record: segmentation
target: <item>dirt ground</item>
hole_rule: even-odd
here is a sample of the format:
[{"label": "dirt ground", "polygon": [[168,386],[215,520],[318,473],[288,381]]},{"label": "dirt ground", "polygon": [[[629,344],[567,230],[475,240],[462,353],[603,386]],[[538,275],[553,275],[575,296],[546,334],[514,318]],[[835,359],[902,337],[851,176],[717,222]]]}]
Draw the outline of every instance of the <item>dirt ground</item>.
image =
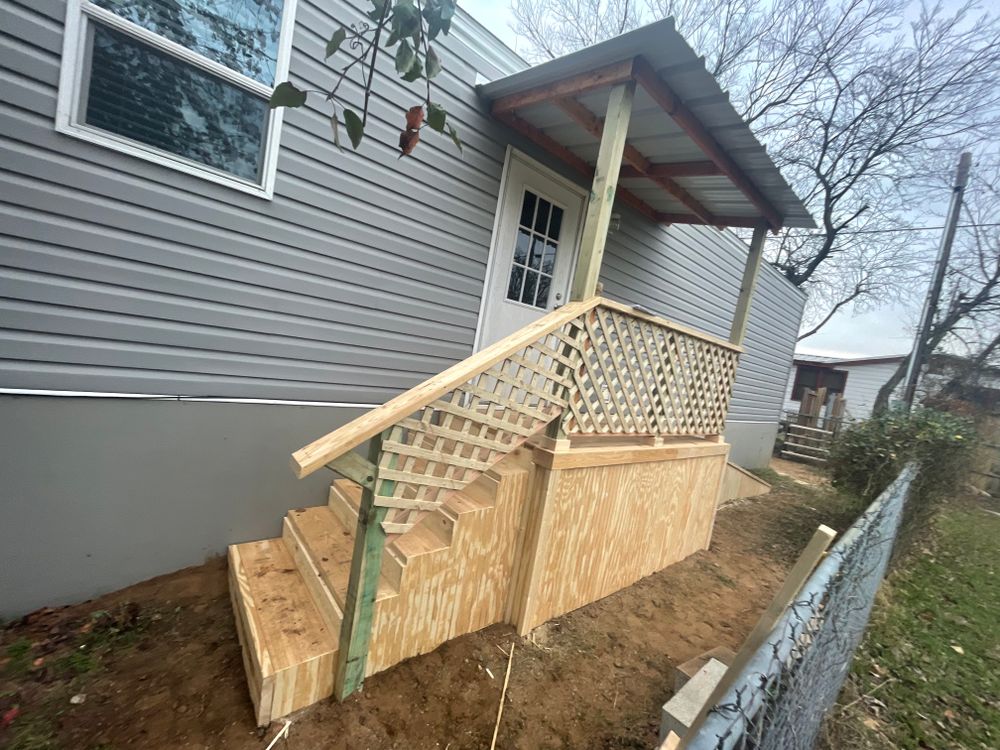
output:
[{"label": "dirt ground", "polygon": [[[497,747],[528,750],[555,748],[650,748],[656,740],[661,705],[672,693],[674,666],[717,645],[737,648],[819,522],[843,529],[851,522],[851,512],[833,492],[779,477],[772,494],[735,503],[720,511],[711,548],[611,596],[548,623],[526,639],[517,638],[510,626],[499,625],[462,637],[366,680],[364,691],[341,704],[328,700],[293,715],[289,738],[277,749],[487,748],[492,736],[510,643],[517,646]],[[263,748],[281,725],[275,724],[262,734],[255,728],[228,597],[224,559],[217,559],[78,605],[35,613],[0,630],[0,746],[20,750],[141,748]]]}]

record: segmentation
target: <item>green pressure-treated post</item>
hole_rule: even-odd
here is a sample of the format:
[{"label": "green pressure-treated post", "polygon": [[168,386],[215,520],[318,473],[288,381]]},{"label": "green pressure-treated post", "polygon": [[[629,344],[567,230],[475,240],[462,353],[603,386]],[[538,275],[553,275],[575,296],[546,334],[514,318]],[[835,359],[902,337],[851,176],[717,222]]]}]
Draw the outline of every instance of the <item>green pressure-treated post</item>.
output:
[{"label": "green pressure-treated post", "polygon": [[[340,634],[335,685],[335,694],[340,701],[362,687],[370,642],[374,611],[386,538],[382,523],[389,509],[375,506],[375,489],[379,487],[377,472],[382,451],[384,434],[371,438],[368,455],[375,480],[363,488],[357,523],[350,575]],[[383,481],[380,488],[386,495],[391,495],[395,482]]]}]

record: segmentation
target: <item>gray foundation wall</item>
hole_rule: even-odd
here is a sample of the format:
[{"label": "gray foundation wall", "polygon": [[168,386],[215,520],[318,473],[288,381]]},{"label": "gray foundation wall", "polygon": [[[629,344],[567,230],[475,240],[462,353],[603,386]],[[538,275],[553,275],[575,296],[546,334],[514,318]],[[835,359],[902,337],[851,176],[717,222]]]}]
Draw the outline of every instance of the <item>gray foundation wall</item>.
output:
[{"label": "gray foundation wall", "polygon": [[325,470],[299,481],[289,468],[290,452],[361,414],[363,410],[338,407],[93,398],[0,396],[0,508],[0,617],[9,618],[37,608],[78,601],[193,564],[225,551],[227,544],[279,535],[282,517],[289,508],[323,503],[333,474]]},{"label": "gray foundation wall", "polygon": [[777,422],[745,422],[729,420],[726,424],[724,438],[731,446],[729,460],[738,465],[748,469],[763,468],[768,466],[777,434],[778,426]]}]

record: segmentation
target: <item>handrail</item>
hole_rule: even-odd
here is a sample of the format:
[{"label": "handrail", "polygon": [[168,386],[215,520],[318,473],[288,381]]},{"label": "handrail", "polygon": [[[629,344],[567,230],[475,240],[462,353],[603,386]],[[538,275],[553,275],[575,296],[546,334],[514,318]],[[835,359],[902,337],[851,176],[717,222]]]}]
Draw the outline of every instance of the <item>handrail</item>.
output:
[{"label": "handrail", "polygon": [[656,325],[671,329],[679,333],[728,349],[737,353],[744,353],[744,348],[727,340],[675,322],[652,313],[644,311],[637,307],[617,302],[601,297],[599,306],[611,309],[632,317],[647,321]]},{"label": "handrail", "polygon": [[[440,507],[452,493],[462,490],[548,424],[560,419],[560,431],[565,434],[644,435],[713,435],[723,432],[741,347],[626,305],[596,297],[565,305],[292,454],[292,469],[300,479],[325,465],[360,484],[370,493],[372,506],[391,511],[380,524],[386,533],[406,533],[424,514]],[[348,459],[351,450],[368,439],[377,440],[369,461]]]},{"label": "handrail", "polygon": [[292,453],[291,466],[297,477],[304,478],[336,458],[382,432],[410,414],[427,405],[546,335],[556,330],[607,301],[595,296],[587,300],[568,303],[383,404],[336,430]]}]

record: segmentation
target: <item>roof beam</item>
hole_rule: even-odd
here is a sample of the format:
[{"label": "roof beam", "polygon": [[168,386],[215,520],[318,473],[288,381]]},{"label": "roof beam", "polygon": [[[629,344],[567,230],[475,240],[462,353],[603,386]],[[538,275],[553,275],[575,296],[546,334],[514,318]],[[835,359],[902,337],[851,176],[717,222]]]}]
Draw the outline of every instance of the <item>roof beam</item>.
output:
[{"label": "roof beam", "polygon": [[576,75],[551,83],[498,98],[492,104],[491,113],[496,116],[535,104],[557,98],[574,96],[594,90],[616,85],[633,79],[633,59],[628,59],[607,66]]},{"label": "roof beam", "polygon": [[[654,163],[649,165],[648,174],[667,177],[687,177],[718,176],[723,175],[722,171],[713,161],[691,161],[689,162],[663,163]],[[646,175],[634,167],[622,166],[621,178],[640,178]]]},{"label": "roof beam", "polygon": [[[563,161],[592,181],[595,172],[594,168],[585,160],[578,156],[540,129],[527,122],[511,112],[495,115],[499,120],[536,144],[549,153]],[[653,208],[629,191],[618,186],[616,193],[617,198],[653,221],[657,221],[657,213]]]},{"label": "roof beam", "polygon": [[686,133],[755,206],[767,221],[773,231],[777,231],[782,225],[782,217],[774,207],[745,174],[707,130],[701,122],[660,78],[650,64],[643,57],[636,57],[633,62],[635,79],[653,99]]},{"label": "roof beam", "polygon": [[[626,143],[624,147],[623,158],[645,178],[651,180],[676,198],[688,208],[700,219],[709,225],[717,223],[711,213],[682,187],[669,177],[652,173],[652,163],[631,144]],[[569,117],[600,141],[605,130],[603,120],[592,113],[589,109],[573,98],[562,97],[554,100],[554,104],[564,111]]]}]

